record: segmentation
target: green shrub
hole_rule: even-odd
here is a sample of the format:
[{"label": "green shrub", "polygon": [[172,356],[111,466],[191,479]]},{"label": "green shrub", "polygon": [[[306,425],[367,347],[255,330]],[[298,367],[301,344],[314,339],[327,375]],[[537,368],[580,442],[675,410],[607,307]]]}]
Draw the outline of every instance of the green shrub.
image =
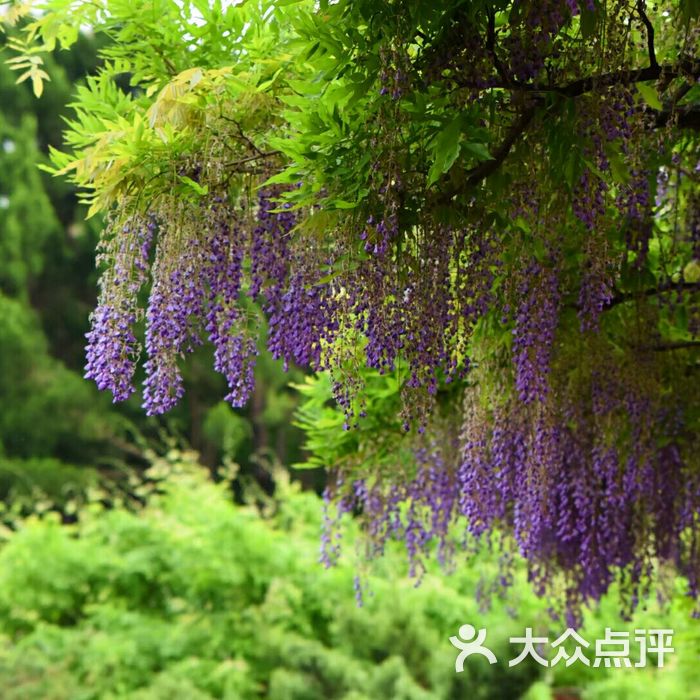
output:
[{"label": "green shrub", "polygon": [[[446,580],[428,575],[420,589],[395,570],[403,560],[401,552],[390,554],[363,607],[356,607],[353,590],[354,563],[347,561],[328,571],[318,564],[320,502],[317,497],[280,484],[285,495],[272,518],[264,519],[255,509],[233,505],[226,483],[214,484],[199,467],[185,464],[175,468],[150,496],[143,511],[107,510],[95,502],[82,510],[79,522],[63,526],[52,516],[26,518],[0,549],[0,685],[7,700],[137,697],[321,699],[398,698],[417,700],[458,697],[496,698],[493,689],[506,682],[522,693],[539,671],[524,665],[516,670],[474,662],[463,675],[454,674],[454,651],[447,639],[462,621],[479,615],[473,593],[476,575],[466,574]],[[518,622],[486,616],[501,644],[520,629]]]},{"label": "green shrub", "polygon": [[[500,599],[489,610],[481,610],[475,591],[482,578],[498,575],[494,554],[484,550],[450,576],[429,572],[418,589],[405,574],[405,556],[397,544],[378,562],[362,607],[355,605],[353,586],[356,564],[345,555],[337,566],[326,571],[318,564],[320,499],[279,479],[274,509],[259,510],[233,505],[229,482],[212,483],[205,470],[174,454],[172,463],[153,466],[146,506],[137,512],[88,503],[75,524],[61,525],[53,514],[23,518],[0,548],[0,684],[2,700],[53,700],[203,698],[297,700],[437,700],[518,698],[529,692],[531,700],[549,697],[550,687],[568,685],[584,688],[586,698],[663,697],[667,700],[696,697],[698,634],[680,597],[667,612],[652,606],[625,627],[610,604],[588,618],[583,634],[593,640],[607,625],[618,629],[667,625],[677,629],[676,650],[667,668],[638,670],[562,668],[549,672],[534,663],[508,668],[507,660],[515,656],[508,637],[521,635],[525,626],[561,632],[523,579],[516,580],[508,602],[519,614],[509,618]],[[455,651],[448,640],[465,621],[488,629],[487,644],[500,660],[493,666],[480,658],[470,658],[462,675],[454,672]],[[353,554],[354,529],[350,524],[345,535],[345,554]]]}]

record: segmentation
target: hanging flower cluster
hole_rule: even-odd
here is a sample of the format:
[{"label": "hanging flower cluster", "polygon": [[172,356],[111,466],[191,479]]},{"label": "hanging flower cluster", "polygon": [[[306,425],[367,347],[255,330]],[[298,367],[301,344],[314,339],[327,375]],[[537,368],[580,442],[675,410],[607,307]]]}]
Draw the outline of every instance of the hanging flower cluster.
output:
[{"label": "hanging flower cluster", "polygon": [[[295,220],[291,214],[269,215],[269,194],[262,193],[258,214],[259,224],[250,235],[241,225],[240,217],[222,195],[194,201],[165,199],[159,212],[152,214],[145,225],[135,216],[112,238],[106,238],[104,260],[109,265],[102,279],[100,302],[92,317],[92,328],[88,336],[86,376],[95,380],[99,388],[112,390],[115,401],[124,400],[134,392],[133,380],[136,362],[141,349],[135,335],[135,323],[145,315],[145,347],[146,353],[143,404],[148,415],[162,414],[173,408],[184,394],[180,363],[182,357],[207,340],[214,346],[214,368],[225,377],[230,392],[225,397],[234,406],[244,406],[253,390],[257,331],[250,323],[241,300],[244,261],[248,255],[252,259],[251,295],[267,294],[266,311],[284,320],[296,318],[288,313],[289,297],[297,287],[288,277],[288,261],[285,257],[285,237]],[[148,272],[150,246],[155,233],[158,239],[151,268],[153,279],[145,310],[140,308],[138,294]]]},{"label": "hanging flower cluster", "polygon": [[619,375],[617,359],[607,356],[598,338],[588,348],[598,353],[595,361],[583,360],[577,380],[568,387],[552,383],[553,396],[525,401],[504,391],[501,400],[484,407],[475,388],[465,390],[462,432],[456,440],[453,420],[432,426],[429,437],[413,440],[416,464],[414,472],[401,478],[341,470],[327,488],[321,561],[330,566],[339,554],[337,535],[343,513],[358,513],[368,541],[370,557],[380,555],[389,539],[404,540],[412,574],[418,577],[435,550],[440,563],[451,564],[457,551],[466,547],[459,525],[477,542],[497,533],[512,532],[512,539],[502,539],[502,586],[512,579],[512,554],[516,551],[527,560],[530,578],[539,594],[550,598],[554,610],[565,615],[569,624],[578,624],[583,606],[597,600],[617,581],[627,596],[624,609],[630,612],[648,591],[658,566],[670,564],[688,580],[688,594],[697,599],[700,589],[700,478],[696,461],[698,442],[678,404],[650,393],[653,379],[642,387],[631,368]]}]

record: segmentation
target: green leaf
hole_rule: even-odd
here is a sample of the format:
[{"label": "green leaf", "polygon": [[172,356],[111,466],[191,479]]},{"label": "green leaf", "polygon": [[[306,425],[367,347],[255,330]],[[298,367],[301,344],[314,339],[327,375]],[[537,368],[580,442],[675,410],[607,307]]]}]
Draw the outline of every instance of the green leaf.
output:
[{"label": "green leaf", "polygon": [[622,183],[628,183],[630,180],[630,174],[627,165],[617,149],[610,145],[605,148],[605,152],[609,162],[611,171],[615,180]]},{"label": "green leaf", "polygon": [[350,209],[354,208],[358,206],[358,202],[351,202],[344,200],[339,199],[335,199],[330,202],[335,208],[340,209]]},{"label": "green leaf", "polygon": [[260,92],[264,92],[273,86],[275,82],[281,73],[284,68],[279,68],[273,75],[269,80],[264,81],[257,86],[257,90]]},{"label": "green leaf", "polygon": [[267,179],[260,187],[263,188],[275,184],[291,184],[299,180],[299,174],[296,167],[290,167],[275,175]]},{"label": "green leaf", "polygon": [[570,188],[573,187],[578,173],[579,162],[578,157],[578,151],[571,149],[568,156],[565,161],[563,170],[565,179]]},{"label": "green leaf", "polygon": [[461,117],[457,117],[450,122],[438,135],[435,141],[435,157],[428,176],[428,186],[434,184],[439,178],[443,174],[451,168],[460,153]]},{"label": "green leaf", "polygon": [[481,143],[466,142],[462,144],[462,148],[472,154],[479,160],[483,161],[488,160],[493,160],[493,157],[490,153],[486,145]]},{"label": "green leaf", "polygon": [[683,271],[683,275],[685,280],[691,284],[695,284],[700,283],[700,261],[696,260],[692,260],[688,262]]},{"label": "green leaf", "polygon": [[208,185],[202,185],[198,183],[192,179],[186,176],[178,176],[179,180],[190,187],[192,189],[199,195],[206,195],[208,192]]},{"label": "green leaf", "polygon": [[648,106],[657,111],[660,111],[664,108],[659,98],[656,89],[650,85],[643,83],[638,83],[636,87],[641,96]]},{"label": "green leaf", "polygon": [[531,233],[531,228],[527,221],[521,216],[519,216],[512,222],[516,227],[527,233]]},{"label": "green leaf", "polygon": [[590,171],[594,174],[600,179],[604,181],[607,179],[600,169],[591,161],[589,159],[583,158],[583,161]]}]

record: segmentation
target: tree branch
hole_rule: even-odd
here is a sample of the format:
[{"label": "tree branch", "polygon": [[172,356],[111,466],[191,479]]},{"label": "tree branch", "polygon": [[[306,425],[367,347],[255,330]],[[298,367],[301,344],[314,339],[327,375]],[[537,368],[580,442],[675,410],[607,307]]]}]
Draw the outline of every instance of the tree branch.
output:
[{"label": "tree branch", "polygon": [[641,349],[657,352],[666,351],[671,351],[685,349],[700,348],[700,340],[696,341],[683,341],[663,343],[642,347]]},{"label": "tree branch", "polygon": [[646,4],[645,0],[638,0],[637,5],[637,11],[646,29],[647,34],[647,38],[649,61],[650,67],[658,67],[658,64],[655,53],[654,40],[654,28],[645,11],[646,9]]},{"label": "tree branch", "polygon": [[511,78],[508,75],[496,52],[495,33],[495,10],[487,10],[487,15],[488,19],[487,30],[486,47],[492,57],[495,68],[502,80],[506,83],[511,82]]},{"label": "tree branch", "polygon": [[[514,91],[541,93],[554,93],[569,97],[578,97],[596,88],[618,85],[627,85],[639,82],[657,80],[663,77],[667,79],[673,79],[682,75],[689,75],[695,78],[700,77],[700,59],[693,58],[683,60],[675,64],[656,64],[636,69],[625,69],[583,77],[562,85],[537,83],[524,83],[507,80],[492,83],[487,89],[496,88]],[[458,76],[454,81],[461,87],[485,89],[483,84],[477,84],[472,81],[460,80]]]},{"label": "tree branch", "polygon": [[536,105],[532,105],[526,109],[512,125],[506,136],[494,153],[492,159],[484,162],[467,172],[467,185],[473,186],[496,171],[505,160],[514,145],[521,137],[535,116],[536,110]]},{"label": "tree branch", "polygon": [[669,121],[673,121],[678,128],[685,129],[700,130],[700,105],[685,105],[674,109],[664,110],[656,113],[655,127],[664,127]]},{"label": "tree branch", "polygon": [[273,157],[279,155],[279,151],[270,151],[266,152],[260,152],[257,154],[242,158],[236,161],[226,163],[223,167],[229,168],[233,168],[252,162],[259,160]]},{"label": "tree branch", "polygon": [[700,291],[700,283],[683,282],[684,283],[662,288],[653,288],[642,290],[638,292],[628,293],[616,292],[613,296],[612,300],[606,305],[605,310],[607,310],[622,303],[669,293],[688,291]]},{"label": "tree branch", "polygon": [[466,172],[466,179],[456,187],[443,189],[438,199],[439,203],[447,204],[456,195],[466,187],[473,187],[497,170],[505,160],[516,142],[520,139],[535,116],[539,100],[522,112],[518,118],[514,121],[500,145],[493,153],[492,159],[483,162]]},{"label": "tree branch", "polygon": [[220,111],[219,117],[235,125],[237,129],[238,133],[238,139],[242,141],[258,154],[262,154],[263,153],[251,139],[247,136],[245,134],[240,123],[235,119],[224,114]]},{"label": "tree branch", "polygon": [[[449,202],[464,186],[473,187],[487,177],[493,174],[505,161],[513,147],[520,139],[532,121],[536,113],[536,108],[542,104],[541,100],[537,100],[520,115],[513,123],[506,136],[499,146],[493,153],[493,158],[480,164],[466,172],[466,181],[458,188],[445,189],[438,200],[442,202]],[[659,128],[664,126],[673,119],[677,128],[686,129],[700,130],[700,106],[689,106],[656,112],[655,128]],[[645,295],[660,294],[659,290],[649,290]],[[628,299],[623,299],[618,301],[614,300],[611,306]]]},{"label": "tree branch", "polygon": [[677,65],[666,64],[662,65],[657,64],[638,69],[626,69],[585,77],[571,82],[563,86],[549,85],[532,85],[532,90],[539,92],[554,92],[569,97],[577,97],[600,87],[611,87],[617,85],[627,85],[639,82],[658,80],[663,76],[667,78],[675,78],[688,72],[694,75],[700,71],[699,64],[695,62],[684,61]]},{"label": "tree branch", "polygon": [[[654,63],[648,67],[634,70],[622,70],[581,78],[561,86],[518,83],[507,80],[500,84],[495,84],[485,89],[498,88],[537,93],[554,93],[573,98],[584,94],[598,87],[609,87],[614,85],[657,80],[662,77],[669,79],[688,74],[694,78],[700,78],[700,59],[695,58],[682,60],[675,64],[659,65],[656,60],[652,45],[650,45],[650,61],[653,55]],[[500,146],[495,151],[491,160],[485,161],[466,173],[466,185],[470,188],[496,171],[506,159],[515,143],[519,140],[535,116],[537,106],[542,105],[542,97],[533,96],[534,102],[520,114],[513,124]],[[651,110],[656,116],[654,127],[662,127],[674,119],[676,127],[700,130],[700,106],[689,105],[655,112]],[[495,40],[490,15],[487,44],[492,53]],[[446,191],[440,199],[448,202],[457,192],[454,188]],[[484,89],[483,86],[461,84],[457,81],[458,85]],[[651,39],[653,43],[653,26]]]}]

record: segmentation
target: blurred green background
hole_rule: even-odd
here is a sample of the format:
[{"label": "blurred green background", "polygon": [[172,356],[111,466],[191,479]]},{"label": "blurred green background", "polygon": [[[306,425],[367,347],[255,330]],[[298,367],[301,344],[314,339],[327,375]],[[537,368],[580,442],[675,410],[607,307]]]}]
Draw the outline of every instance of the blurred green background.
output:
[{"label": "blurred green background", "polygon": [[[318,563],[323,475],[318,469],[295,472],[287,467],[304,459],[302,432],[292,422],[300,397],[289,384],[302,378],[297,370],[288,375],[263,352],[258,366],[255,395],[246,411],[235,411],[220,401],[224,382],[212,371],[206,347],[188,363],[186,400],[167,418],[145,418],[136,397],[118,408],[82,377],[84,335],[96,296],[95,248],[100,221],[87,221],[72,189],[37,169],[51,145],[58,146],[72,91],[97,60],[95,41],[85,36],[72,51],[55,54],[44,96],[39,101],[0,63],[0,696],[1,700],[117,698],[273,698],[279,700],[363,699],[552,698],[700,698],[700,631],[680,587],[670,580],[668,601],[649,600],[630,621],[620,619],[614,594],[587,616],[581,635],[593,642],[607,626],[620,631],[659,627],[673,628],[675,652],[667,657],[665,668],[625,669],[545,667],[525,662],[509,670],[507,660],[516,655],[508,640],[532,626],[539,635],[559,636],[565,625],[550,620],[547,601],[536,599],[522,574],[506,593],[485,598],[477,592],[498,579],[498,554],[484,549],[450,574],[431,570],[418,588],[406,577],[406,557],[398,544],[373,566],[362,606],[355,604],[354,580],[363,563],[355,554],[353,523],[346,523],[343,560],[327,571]],[[460,675],[453,670],[456,652],[448,640],[465,621],[488,630],[487,644],[500,658],[496,666],[472,657]]]}]

